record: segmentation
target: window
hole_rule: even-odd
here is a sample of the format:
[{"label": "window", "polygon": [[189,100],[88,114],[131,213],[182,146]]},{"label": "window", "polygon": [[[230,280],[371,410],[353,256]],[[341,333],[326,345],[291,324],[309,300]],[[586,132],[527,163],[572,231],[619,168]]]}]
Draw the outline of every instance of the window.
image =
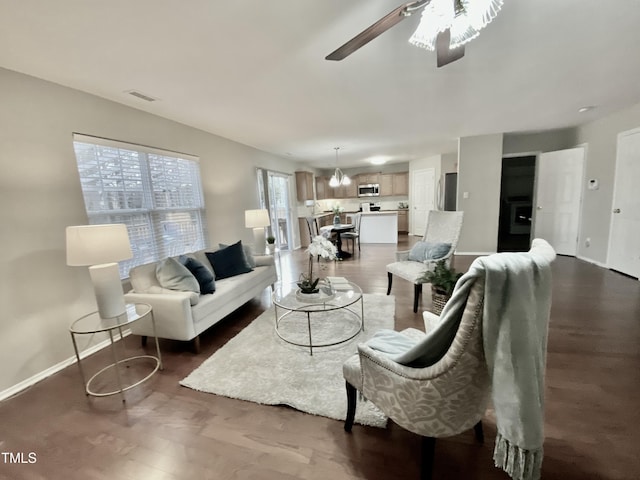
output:
[{"label": "window", "polygon": [[74,147],[86,209],[90,224],[123,223],[127,226],[134,258],[120,263],[120,277],[126,279],[130,268],[164,258],[194,251],[206,247],[204,219],[205,214],[199,167],[199,158],[191,156],[98,138],[74,134]]}]

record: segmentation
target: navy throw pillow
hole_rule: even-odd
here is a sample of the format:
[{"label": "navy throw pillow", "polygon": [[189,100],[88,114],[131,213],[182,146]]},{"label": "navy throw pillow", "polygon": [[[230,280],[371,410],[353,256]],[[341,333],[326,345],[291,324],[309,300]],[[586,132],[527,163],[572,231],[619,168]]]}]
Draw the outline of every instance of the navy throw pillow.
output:
[{"label": "navy throw pillow", "polygon": [[186,256],[181,256],[180,261],[191,273],[196,279],[200,287],[200,294],[211,294],[215,292],[215,281],[214,276],[204,264],[194,258]]},{"label": "navy throw pillow", "polygon": [[213,252],[205,252],[214,270],[216,280],[230,277],[249,272],[253,270],[247,262],[241,241],[226,247]]}]

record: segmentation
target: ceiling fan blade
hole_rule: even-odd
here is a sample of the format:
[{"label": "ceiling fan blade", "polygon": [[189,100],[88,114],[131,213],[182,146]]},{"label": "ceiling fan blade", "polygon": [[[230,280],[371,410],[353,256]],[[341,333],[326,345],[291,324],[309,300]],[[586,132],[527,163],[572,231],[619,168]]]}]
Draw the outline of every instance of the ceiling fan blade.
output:
[{"label": "ceiling fan blade", "polygon": [[338,61],[342,60],[360,48],[398,23],[406,18],[408,10],[415,6],[415,4],[420,2],[410,2],[395,9],[372,25],[328,55],[325,59]]},{"label": "ceiling fan blade", "polygon": [[438,34],[436,41],[437,67],[439,68],[462,58],[465,52],[464,45],[453,49],[450,48],[450,29],[448,29]]}]

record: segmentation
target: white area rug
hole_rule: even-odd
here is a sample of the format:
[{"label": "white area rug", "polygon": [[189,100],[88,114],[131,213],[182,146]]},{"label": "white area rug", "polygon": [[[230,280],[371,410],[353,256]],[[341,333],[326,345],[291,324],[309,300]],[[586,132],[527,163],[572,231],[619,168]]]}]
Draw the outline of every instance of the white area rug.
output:
[{"label": "white area rug", "polygon": [[[312,357],[308,348],[288,344],[278,337],[274,329],[275,319],[273,307],[266,311],[183,380],[179,384],[196,390],[268,405],[287,405],[304,412],[340,420],[345,419],[347,402],[342,366],[345,360],[357,351],[357,344],[365,341],[382,328],[394,328],[394,296],[364,294],[365,331],[346,343],[330,347],[314,348]],[[353,315],[338,309],[328,314],[312,314],[312,332],[315,344],[357,330]],[[355,421],[360,424],[381,427],[386,426],[386,417],[368,401],[358,401]],[[305,341],[308,337],[306,315],[297,317],[289,316],[282,320],[279,331],[290,339]],[[360,306],[358,302],[353,308],[359,311]]]}]

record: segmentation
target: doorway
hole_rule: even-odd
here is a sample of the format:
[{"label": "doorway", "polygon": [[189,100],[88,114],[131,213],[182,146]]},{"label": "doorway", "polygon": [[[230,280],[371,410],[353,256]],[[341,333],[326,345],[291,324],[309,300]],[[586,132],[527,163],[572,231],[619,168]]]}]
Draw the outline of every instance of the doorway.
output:
[{"label": "doorway", "polygon": [[411,235],[424,237],[426,227],[428,212],[435,209],[435,169],[433,168],[414,170],[411,174],[411,182],[410,203],[414,206],[411,211],[410,226]]},{"label": "doorway", "polygon": [[533,234],[538,238],[543,238],[549,242],[557,254],[575,256],[577,252],[577,246],[579,235],[584,170],[585,148],[581,146],[574,148],[540,154],[538,159],[537,172]]},{"label": "doorway", "polygon": [[502,162],[498,239],[497,252],[511,251],[525,251],[529,249],[531,236],[532,212],[534,190],[536,155],[531,155],[512,157],[503,157]]},{"label": "doorway", "polygon": [[275,245],[278,251],[291,250],[293,243],[293,234],[291,216],[292,210],[290,200],[291,175],[268,170],[258,169],[258,185],[261,207],[269,210],[270,222],[269,232],[275,239]]},{"label": "doorway", "polygon": [[609,268],[640,279],[640,248],[638,240],[640,233],[640,197],[637,193],[637,187],[640,180],[640,128],[618,134],[613,205],[609,236],[608,261]]}]

